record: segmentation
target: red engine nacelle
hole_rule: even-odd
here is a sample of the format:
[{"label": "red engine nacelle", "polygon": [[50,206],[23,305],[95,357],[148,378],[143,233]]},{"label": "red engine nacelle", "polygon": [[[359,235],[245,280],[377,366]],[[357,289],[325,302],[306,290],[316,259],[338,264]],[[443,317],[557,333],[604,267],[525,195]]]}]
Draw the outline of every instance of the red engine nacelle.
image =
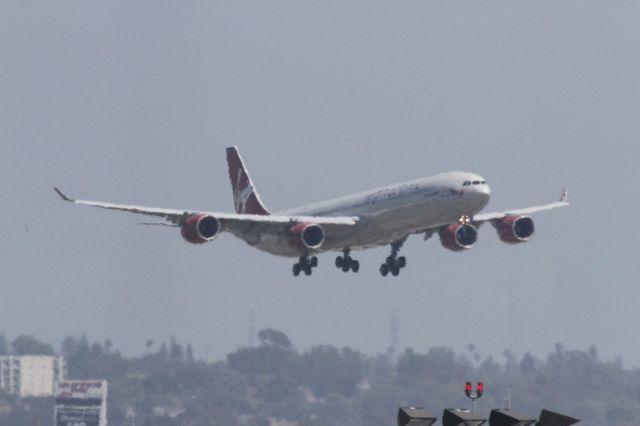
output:
[{"label": "red engine nacelle", "polygon": [[187,241],[194,244],[201,244],[212,240],[216,238],[221,230],[221,225],[218,219],[212,216],[205,214],[199,214],[188,217],[181,226],[181,233],[183,238]]},{"label": "red engine nacelle", "polygon": [[533,236],[535,229],[533,220],[530,218],[525,216],[509,215],[497,221],[493,221],[493,225],[497,231],[500,239],[504,242],[512,244],[524,242],[528,241]]},{"label": "red engine nacelle", "polygon": [[462,224],[456,223],[440,229],[439,234],[442,246],[453,251],[460,251],[471,248],[474,246],[477,240],[478,234],[477,228],[471,224]]},{"label": "red engine nacelle", "polygon": [[318,249],[324,241],[324,230],[319,224],[300,223],[292,226],[289,230],[290,236],[289,241],[292,246],[301,248],[314,249]]}]

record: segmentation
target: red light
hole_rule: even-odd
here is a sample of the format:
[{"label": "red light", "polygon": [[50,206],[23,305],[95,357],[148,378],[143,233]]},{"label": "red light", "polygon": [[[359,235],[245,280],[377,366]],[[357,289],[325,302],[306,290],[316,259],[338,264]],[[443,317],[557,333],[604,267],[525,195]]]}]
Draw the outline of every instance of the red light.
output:
[{"label": "red light", "polygon": [[467,397],[470,397],[472,389],[472,384],[470,382],[466,382],[465,387],[465,393]]},{"label": "red light", "polygon": [[482,382],[478,382],[477,385],[477,393],[478,397],[481,397],[484,391],[484,386]]}]

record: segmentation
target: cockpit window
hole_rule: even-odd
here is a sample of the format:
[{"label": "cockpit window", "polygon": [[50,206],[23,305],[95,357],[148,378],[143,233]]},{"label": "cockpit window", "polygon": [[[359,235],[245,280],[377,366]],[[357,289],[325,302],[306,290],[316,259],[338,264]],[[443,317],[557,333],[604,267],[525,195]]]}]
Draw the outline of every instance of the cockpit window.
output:
[{"label": "cockpit window", "polygon": [[465,181],[463,184],[463,186],[467,186],[471,185],[471,182],[469,181]]},{"label": "cockpit window", "polygon": [[473,181],[473,183],[472,181],[473,185],[479,185],[480,183],[480,181]]},{"label": "cockpit window", "polygon": [[481,184],[485,184],[488,183],[484,180],[480,181]]}]

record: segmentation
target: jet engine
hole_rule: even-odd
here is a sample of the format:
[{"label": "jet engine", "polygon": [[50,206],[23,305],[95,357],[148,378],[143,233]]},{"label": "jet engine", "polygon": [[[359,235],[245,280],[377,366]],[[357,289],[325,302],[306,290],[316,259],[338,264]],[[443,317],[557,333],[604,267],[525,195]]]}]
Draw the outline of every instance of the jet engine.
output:
[{"label": "jet engine", "polygon": [[317,224],[301,223],[292,226],[289,230],[290,236],[290,244],[293,246],[297,246],[301,248],[314,249],[318,249],[323,244],[325,237],[323,228]]},{"label": "jet engine", "polygon": [[463,224],[456,223],[440,229],[439,232],[440,240],[443,247],[453,251],[460,251],[471,248],[475,245],[478,235],[478,230],[474,225],[469,223]]},{"label": "jet engine", "polygon": [[524,216],[510,215],[493,222],[493,225],[496,229],[501,240],[506,243],[514,244],[528,241],[533,235],[535,230],[533,221],[531,218]]},{"label": "jet engine", "polygon": [[219,220],[212,216],[205,214],[197,214],[189,217],[184,221],[181,227],[181,233],[183,238],[187,241],[193,244],[201,244],[212,240],[216,238],[221,230],[221,225]]}]

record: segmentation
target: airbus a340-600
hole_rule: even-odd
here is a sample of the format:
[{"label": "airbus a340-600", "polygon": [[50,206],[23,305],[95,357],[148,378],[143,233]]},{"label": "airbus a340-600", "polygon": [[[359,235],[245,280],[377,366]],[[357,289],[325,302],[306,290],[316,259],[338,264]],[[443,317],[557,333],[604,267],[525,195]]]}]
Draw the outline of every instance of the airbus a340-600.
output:
[{"label": "airbus a340-600", "polygon": [[534,235],[534,223],[529,214],[568,205],[566,188],[559,201],[539,206],[493,213],[480,213],[490,200],[490,188],[484,178],[473,173],[455,171],[388,186],[276,213],[268,211],[259,196],[236,147],[229,147],[226,151],[236,213],[229,213],[156,208],[72,199],[55,187],[56,192],[65,200],[73,203],[158,217],[167,221],[160,223],[180,228],[182,236],[188,243],[199,244],[211,241],[223,232],[229,232],[254,247],[272,254],[299,258],[293,266],[293,273],[296,277],[302,272],[308,276],[318,264],[316,254],[328,251],[342,251],[335,259],[335,266],[345,272],[359,272],[360,262],[351,257],[351,251],[390,244],[391,253],[379,267],[380,274],[397,276],[406,265],[406,257],[397,255],[403,243],[412,234],[422,234],[426,240],[436,233],[445,248],[456,252],[472,248],[478,239],[478,227],[489,221],[502,241],[513,244],[527,241]]}]

